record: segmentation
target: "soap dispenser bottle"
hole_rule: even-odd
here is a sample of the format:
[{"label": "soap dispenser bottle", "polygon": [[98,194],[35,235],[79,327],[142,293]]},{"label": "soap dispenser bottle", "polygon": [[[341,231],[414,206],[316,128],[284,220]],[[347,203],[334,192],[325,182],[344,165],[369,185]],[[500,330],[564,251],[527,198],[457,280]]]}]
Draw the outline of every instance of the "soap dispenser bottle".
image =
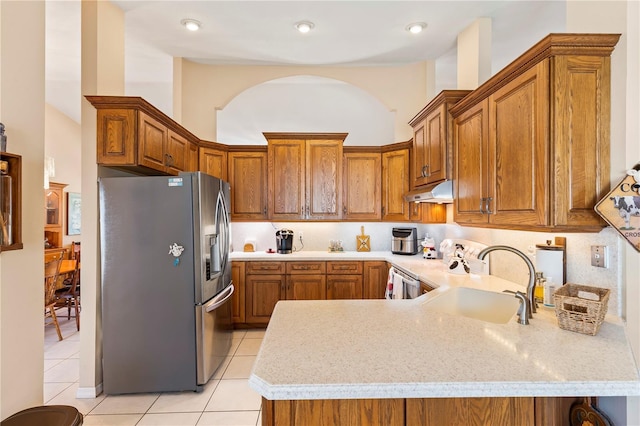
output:
[{"label": "soap dispenser bottle", "polygon": [[543,302],[544,306],[551,307],[555,307],[554,299],[553,295],[556,289],[556,285],[553,282],[553,278],[549,276],[546,279],[544,286],[544,298]]}]

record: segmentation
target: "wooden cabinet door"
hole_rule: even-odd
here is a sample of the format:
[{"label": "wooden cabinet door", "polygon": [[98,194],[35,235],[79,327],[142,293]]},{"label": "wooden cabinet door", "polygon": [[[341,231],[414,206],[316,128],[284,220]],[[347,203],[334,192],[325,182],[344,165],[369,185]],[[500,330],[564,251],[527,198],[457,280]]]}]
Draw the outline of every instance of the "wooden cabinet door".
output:
[{"label": "wooden cabinet door", "polygon": [[106,109],[99,109],[97,113],[97,164],[102,165],[121,166],[134,165],[136,162],[136,146],[137,142],[136,129],[136,111],[131,109],[125,109],[110,108]]},{"label": "wooden cabinet door", "polygon": [[427,163],[426,144],[426,139],[427,135],[426,128],[426,119],[424,119],[413,125],[413,135],[412,158],[412,173],[411,177],[413,186],[420,186],[426,184],[425,167]]},{"label": "wooden cabinet door", "polygon": [[225,151],[206,147],[200,147],[199,152],[199,170],[205,173],[219,178],[223,180],[227,181],[227,154]]},{"label": "wooden cabinet door", "polygon": [[188,156],[187,171],[194,172],[199,170],[199,148],[197,144],[190,142],[188,146]]},{"label": "wooden cabinet door", "polygon": [[404,201],[403,197],[409,190],[409,149],[402,149],[382,153],[382,219],[385,221],[405,221],[409,220],[409,209],[408,202]]},{"label": "wooden cabinet door", "polygon": [[466,224],[481,224],[489,222],[486,210],[488,179],[488,139],[489,135],[488,128],[488,100],[479,103],[456,118],[454,129],[455,134],[454,155],[456,164],[454,182],[454,221]]},{"label": "wooden cabinet door", "polygon": [[342,215],[342,140],[306,140],[306,219],[340,219]]},{"label": "wooden cabinet door", "polygon": [[63,247],[63,224],[64,216],[63,212],[64,200],[64,189],[67,185],[50,181],[49,188],[44,190],[45,196],[45,216],[44,237],[51,248],[59,248]]},{"label": "wooden cabinet door", "polygon": [[384,299],[389,269],[386,261],[364,261],[363,286],[363,299]]},{"label": "wooden cabinet door", "polygon": [[288,275],[286,279],[286,300],[322,300],[326,299],[326,275],[302,275]]},{"label": "wooden cabinet door", "polygon": [[328,261],[327,264],[327,274],[347,274],[351,275],[363,273],[363,261]]},{"label": "wooden cabinet door", "polygon": [[426,117],[425,124],[424,154],[425,158],[424,183],[427,184],[444,180],[447,176],[447,151],[446,128],[447,112],[445,103],[431,113]]},{"label": "wooden cabinet door", "polygon": [[343,219],[356,220],[381,220],[381,180],[380,176],[381,168],[381,153],[359,153],[345,153],[343,157]]},{"label": "wooden cabinet door", "polygon": [[268,152],[269,180],[268,201],[270,218],[282,220],[293,219],[304,219],[306,211],[305,188],[305,141],[293,139],[269,140]]},{"label": "wooden cabinet door", "polygon": [[553,208],[553,225],[558,226],[591,228],[589,230],[599,231],[606,223],[594,210],[594,205],[610,191],[610,58],[591,56],[555,56],[552,63],[554,80],[552,87],[553,116],[551,134],[555,136],[555,146],[553,152],[553,175],[550,191],[555,200]]},{"label": "wooden cabinet door", "polygon": [[167,144],[167,127],[152,117],[142,112],[138,112],[138,162],[141,166],[145,166],[162,172],[166,172],[165,155],[165,148]]},{"label": "wooden cabinet door", "polygon": [[548,138],[547,133],[548,111],[548,61],[544,61],[496,91],[489,98],[489,115],[488,188],[486,195],[489,199],[487,205],[490,211],[488,215],[489,223],[499,225],[520,225],[543,226],[548,224]]},{"label": "wooden cabinet door", "polygon": [[229,163],[228,174],[229,181],[231,188],[231,220],[264,220],[268,218],[267,213],[267,201],[266,197],[267,187],[267,157],[266,152],[228,152],[228,159]]},{"label": "wooden cabinet door", "polygon": [[232,296],[232,319],[234,323],[246,323],[245,308],[245,262],[237,261],[231,261],[231,267],[232,283],[233,283],[235,290]]},{"label": "wooden cabinet door", "polygon": [[245,315],[246,323],[253,324],[268,324],[269,320],[277,302],[282,299],[286,298],[285,288],[286,282],[284,275],[246,275],[245,282],[246,289],[245,298]]},{"label": "wooden cabinet door", "polygon": [[334,300],[337,299],[363,299],[363,280],[362,275],[327,275],[327,289],[326,298]]},{"label": "wooden cabinet door", "polygon": [[447,153],[446,126],[447,115],[446,104],[442,105],[427,115],[426,118],[414,126],[413,153],[413,186],[420,186],[443,180],[447,177]]},{"label": "wooden cabinet door", "polygon": [[534,404],[534,397],[496,397],[488,398],[482,397],[480,398],[446,398],[406,399],[406,424],[420,426],[461,425],[474,425],[499,426],[507,425],[534,426],[535,419]]},{"label": "wooden cabinet door", "polygon": [[191,149],[190,151],[191,144],[187,139],[168,129],[167,138],[167,143],[165,151],[165,159],[166,171],[171,174],[177,174],[182,171],[189,171],[196,170],[191,167]]},{"label": "wooden cabinet door", "polygon": [[418,222],[422,221],[423,213],[423,203],[408,202],[409,210],[409,220],[411,221]]}]

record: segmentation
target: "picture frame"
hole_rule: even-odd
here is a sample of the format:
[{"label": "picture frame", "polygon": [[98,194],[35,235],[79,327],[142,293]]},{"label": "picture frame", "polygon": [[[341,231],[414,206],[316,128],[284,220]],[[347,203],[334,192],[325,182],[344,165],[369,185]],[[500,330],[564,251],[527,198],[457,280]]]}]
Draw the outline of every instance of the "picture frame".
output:
[{"label": "picture frame", "polygon": [[67,192],[67,235],[81,235],[81,193]]}]

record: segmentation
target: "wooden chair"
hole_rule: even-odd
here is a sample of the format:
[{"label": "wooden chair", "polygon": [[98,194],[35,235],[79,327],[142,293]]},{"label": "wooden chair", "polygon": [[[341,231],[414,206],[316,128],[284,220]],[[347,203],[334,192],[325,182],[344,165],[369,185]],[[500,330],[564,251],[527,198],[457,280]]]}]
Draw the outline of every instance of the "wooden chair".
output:
[{"label": "wooden chair", "polygon": [[63,283],[65,287],[56,289],[57,302],[59,306],[62,301],[62,305],[67,307],[69,320],[71,317],[71,308],[73,304],[75,312],[76,323],[78,332],[80,329],[80,319],[79,315],[80,309],[80,247],[81,247],[79,242],[73,242],[72,245],[71,260],[75,261],[75,267],[73,272],[69,278],[64,280]]},{"label": "wooden chair", "polygon": [[47,316],[47,312],[51,316],[53,324],[55,325],[59,340],[63,339],[55,311],[55,307],[57,299],[55,292],[62,258],[64,254],[64,250],[61,250],[59,256],[55,257],[51,260],[45,262],[44,269],[45,308],[45,317]]}]

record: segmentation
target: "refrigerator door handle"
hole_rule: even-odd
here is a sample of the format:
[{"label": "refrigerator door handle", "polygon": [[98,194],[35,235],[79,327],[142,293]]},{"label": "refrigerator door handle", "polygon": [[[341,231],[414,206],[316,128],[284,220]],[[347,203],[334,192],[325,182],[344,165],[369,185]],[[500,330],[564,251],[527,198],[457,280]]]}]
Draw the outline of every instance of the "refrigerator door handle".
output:
[{"label": "refrigerator door handle", "polygon": [[210,302],[205,305],[204,308],[205,312],[209,313],[216,309],[230,299],[233,294],[235,290],[234,286],[235,285],[231,284],[217,296],[213,298]]}]

